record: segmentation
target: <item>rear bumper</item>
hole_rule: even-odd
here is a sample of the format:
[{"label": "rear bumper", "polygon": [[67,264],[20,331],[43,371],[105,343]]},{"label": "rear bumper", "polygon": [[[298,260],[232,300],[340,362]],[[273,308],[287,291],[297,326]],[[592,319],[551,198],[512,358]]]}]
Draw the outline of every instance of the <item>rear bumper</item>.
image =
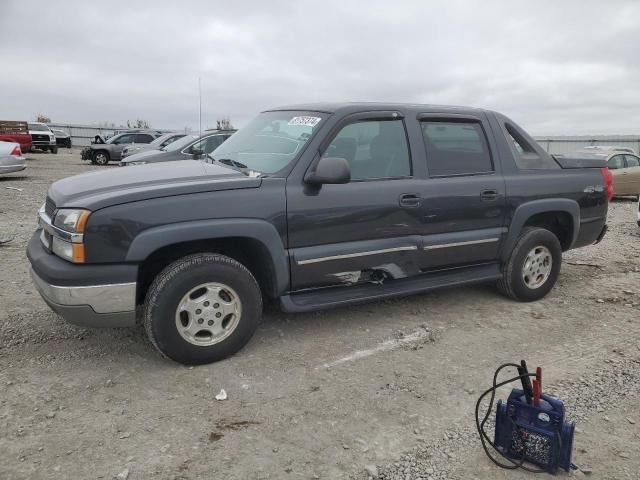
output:
[{"label": "rear bumper", "polygon": [[593,218],[582,219],[580,225],[576,241],[571,248],[578,248],[600,242],[605,235],[607,231],[606,217],[597,217]]},{"label": "rear bumper", "polygon": [[86,327],[113,327],[134,326],[135,320],[137,267],[126,265],[74,265],[47,252],[39,239],[40,230],[37,230],[27,246],[27,255],[31,265],[30,273],[35,287],[49,307],[70,323]]},{"label": "rear bumper", "polygon": [[601,242],[605,235],[608,230],[608,226],[605,224],[602,228],[601,232],[600,233],[595,242],[595,244],[597,244]]},{"label": "rear bumper", "polygon": [[0,174],[7,173],[22,171],[26,168],[26,162],[24,157],[12,157],[11,164],[4,164],[0,163]]}]

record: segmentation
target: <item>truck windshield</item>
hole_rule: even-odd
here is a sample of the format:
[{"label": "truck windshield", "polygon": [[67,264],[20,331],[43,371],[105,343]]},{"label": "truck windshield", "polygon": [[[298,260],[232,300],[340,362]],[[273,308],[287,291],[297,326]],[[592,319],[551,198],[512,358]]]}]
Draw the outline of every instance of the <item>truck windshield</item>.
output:
[{"label": "truck windshield", "polygon": [[29,130],[34,131],[43,131],[50,132],[49,127],[45,126],[47,125],[37,124],[29,124]]},{"label": "truck windshield", "polygon": [[263,174],[269,174],[277,172],[287,166],[298,154],[327,116],[326,113],[294,111],[275,111],[261,113],[246,126],[238,131],[212,152],[211,157],[220,162],[240,165],[249,170]]}]

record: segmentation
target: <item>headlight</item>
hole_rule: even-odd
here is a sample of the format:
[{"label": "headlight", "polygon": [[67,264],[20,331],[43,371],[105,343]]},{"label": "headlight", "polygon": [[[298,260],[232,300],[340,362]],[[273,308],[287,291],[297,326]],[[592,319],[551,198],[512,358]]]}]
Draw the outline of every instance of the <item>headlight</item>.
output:
[{"label": "headlight", "polygon": [[54,218],[53,224],[57,227],[65,231],[72,233],[84,233],[90,213],[88,210],[78,209],[58,209]]},{"label": "headlight", "polygon": [[51,248],[54,254],[68,261],[75,263],[85,263],[85,257],[84,234],[90,213],[88,210],[80,209],[63,209],[56,210],[53,222],[53,225],[60,230],[68,233],[68,235],[54,232],[52,239]]}]

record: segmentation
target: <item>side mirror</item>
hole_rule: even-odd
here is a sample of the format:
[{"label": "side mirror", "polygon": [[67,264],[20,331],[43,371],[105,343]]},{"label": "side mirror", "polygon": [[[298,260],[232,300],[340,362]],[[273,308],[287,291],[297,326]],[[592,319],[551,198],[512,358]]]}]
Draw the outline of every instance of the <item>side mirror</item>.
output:
[{"label": "side mirror", "polygon": [[194,159],[197,159],[201,157],[204,153],[204,151],[200,149],[192,149],[191,152],[192,156],[193,154]]},{"label": "side mirror", "polygon": [[351,178],[350,173],[350,166],[346,159],[338,157],[321,157],[313,171],[309,173],[304,177],[306,182],[314,185],[331,184],[342,184],[349,183]]}]

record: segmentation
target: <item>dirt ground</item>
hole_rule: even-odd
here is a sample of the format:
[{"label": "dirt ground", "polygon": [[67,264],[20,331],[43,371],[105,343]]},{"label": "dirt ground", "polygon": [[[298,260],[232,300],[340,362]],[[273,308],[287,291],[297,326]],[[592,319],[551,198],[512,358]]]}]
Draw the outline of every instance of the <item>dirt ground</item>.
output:
[{"label": "dirt ground", "polygon": [[[544,367],[546,392],[560,394],[577,426],[573,460],[582,470],[571,475],[599,479],[639,479],[640,473],[640,237],[634,201],[617,200],[610,206],[609,233],[601,244],[566,253],[560,280],[548,298],[532,304],[515,303],[500,296],[491,285],[455,288],[412,297],[313,314],[287,315],[270,308],[251,343],[236,356],[213,365],[188,368],[160,358],[140,329],[86,330],[67,325],[44,304],[30,282],[24,248],[34,229],[36,213],[51,182],[76,173],[98,169],[81,161],[77,152],[62,151],[58,154],[30,154],[26,171],[0,177],[0,237],[16,237],[0,251],[0,479],[148,479],[310,479],[363,479],[376,476],[388,479],[525,479],[532,475],[498,469],[484,455],[474,429],[473,411],[478,394],[490,385],[493,372],[500,363],[526,358],[530,365]],[[214,398],[223,387],[229,396],[224,402]]]}]

